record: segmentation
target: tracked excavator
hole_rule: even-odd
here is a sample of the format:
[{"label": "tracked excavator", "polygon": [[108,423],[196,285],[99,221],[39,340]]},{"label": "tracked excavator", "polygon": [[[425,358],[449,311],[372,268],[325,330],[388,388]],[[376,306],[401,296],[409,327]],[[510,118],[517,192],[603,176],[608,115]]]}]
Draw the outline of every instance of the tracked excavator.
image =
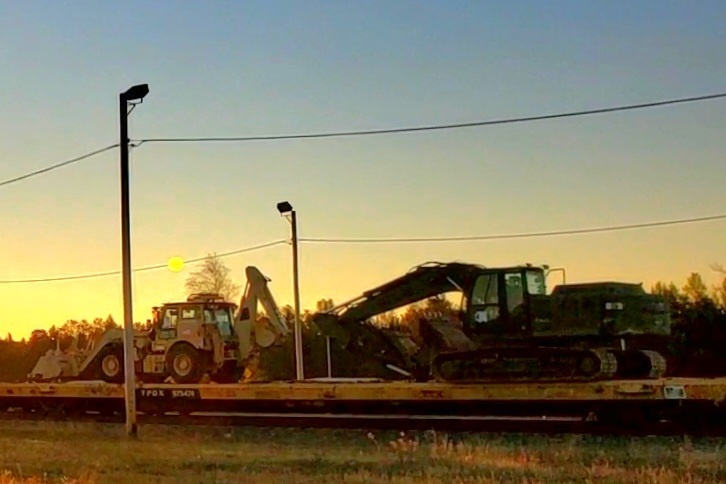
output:
[{"label": "tracked excavator", "polygon": [[[268,280],[256,267],[250,266],[246,268],[246,286],[239,305],[226,301],[219,294],[191,294],[186,301],[168,303],[153,308],[151,324],[147,330],[134,332],[135,364],[137,379],[148,382],[171,380],[177,383],[199,383],[206,375],[213,381],[222,383],[239,381],[255,352],[280,343],[290,332],[268,287]],[[30,381],[87,380],[101,380],[113,383],[124,382],[123,330],[114,328],[106,331],[90,341],[86,348],[79,351],[75,343],[65,351],[51,350],[39,360],[29,375]],[[265,316],[258,313],[258,304],[263,306]]]},{"label": "tracked excavator", "polygon": [[[670,317],[665,301],[656,295],[647,294],[640,284],[613,282],[559,285],[548,296],[546,288],[546,268],[528,265],[500,268],[491,268],[473,264],[433,262],[419,265],[404,275],[364,293],[359,297],[328,310],[314,314],[312,320],[321,332],[346,349],[377,360],[395,377],[424,381],[432,379],[450,382],[563,381],[658,378],[666,372],[666,360],[658,348],[663,348],[670,336]],[[453,293],[461,295],[461,305],[454,318],[431,314],[420,320],[418,337],[374,325],[372,317],[427,299]]]}]

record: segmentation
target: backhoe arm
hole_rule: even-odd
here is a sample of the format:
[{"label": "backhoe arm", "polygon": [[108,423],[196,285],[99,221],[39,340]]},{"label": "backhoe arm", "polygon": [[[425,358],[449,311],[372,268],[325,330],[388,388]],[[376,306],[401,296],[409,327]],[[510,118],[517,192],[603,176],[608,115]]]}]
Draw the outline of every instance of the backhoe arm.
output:
[{"label": "backhoe arm", "polygon": [[[240,360],[245,360],[249,355],[255,345],[262,347],[269,347],[288,335],[290,331],[281,315],[275,300],[267,284],[268,280],[255,266],[247,266],[246,271],[247,280],[244,294],[241,300],[239,310],[235,320],[235,332],[239,338]],[[258,318],[257,308],[259,302],[266,312],[266,318]]]}]

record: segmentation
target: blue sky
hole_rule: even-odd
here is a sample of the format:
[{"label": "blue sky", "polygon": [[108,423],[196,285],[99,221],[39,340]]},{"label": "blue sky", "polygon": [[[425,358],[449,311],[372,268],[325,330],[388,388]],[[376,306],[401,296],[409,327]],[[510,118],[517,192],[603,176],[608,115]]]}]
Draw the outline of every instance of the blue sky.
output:
[{"label": "blue sky", "polygon": [[[171,2],[0,2],[0,63],[4,85],[0,93],[0,179],[6,179],[117,142],[117,94],[135,83],[149,83],[151,94],[131,115],[131,138],[257,135],[412,126],[542,114],[726,92],[726,3],[713,1],[567,2]],[[726,213],[725,100],[608,115],[505,126],[389,136],[227,144],[148,144],[132,150],[132,229],[134,266],[162,263],[170,256],[197,257],[288,237],[289,227],[276,213],[275,203],[288,198],[299,211],[301,237],[395,237],[475,235],[580,228]],[[527,261],[567,266],[570,280],[621,279],[649,284],[662,279],[682,284],[690,271],[702,272],[709,282],[717,281],[708,265],[723,261],[724,221],[639,231],[512,241],[416,245],[302,245],[301,254],[302,300],[307,307],[323,296],[343,301],[424,261],[457,259],[494,266]],[[118,153],[112,152],[0,190],[0,224],[6,228],[0,244],[5,280],[120,269]],[[120,277],[73,282],[0,286],[0,330],[23,332],[76,318],[121,314]],[[245,265],[256,264],[273,279],[273,290],[282,304],[291,300],[289,247],[277,247],[225,260],[241,283]],[[161,271],[135,276],[135,320],[145,320],[152,305],[182,296],[184,276]]]}]

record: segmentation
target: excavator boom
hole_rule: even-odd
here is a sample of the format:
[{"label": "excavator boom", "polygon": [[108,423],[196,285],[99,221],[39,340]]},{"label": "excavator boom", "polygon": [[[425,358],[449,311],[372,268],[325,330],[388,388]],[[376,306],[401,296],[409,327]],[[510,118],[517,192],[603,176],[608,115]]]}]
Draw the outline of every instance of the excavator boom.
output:
[{"label": "excavator boom", "polygon": [[461,263],[447,263],[429,262],[415,267],[404,275],[363,293],[360,297],[313,316],[313,320],[323,332],[332,338],[338,339],[345,344],[350,338],[349,332],[357,325],[376,315],[452,291],[463,291],[485,267]]},{"label": "excavator boom", "polygon": [[324,334],[350,350],[362,352],[378,360],[397,373],[406,375],[418,371],[419,363],[415,359],[420,348],[409,336],[393,331],[374,326],[368,320],[376,315],[452,291],[464,292],[485,268],[481,266],[461,263],[447,263],[429,262],[415,267],[404,275],[375,288],[365,292],[359,297],[330,309],[313,315],[313,321]]},{"label": "excavator boom", "polygon": [[331,310],[341,314],[341,319],[352,321],[367,319],[375,315],[451,291],[461,291],[467,284],[484,267],[458,263],[426,263],[416,267],[404,275],[378,287],[363,293],[362,297]]}]

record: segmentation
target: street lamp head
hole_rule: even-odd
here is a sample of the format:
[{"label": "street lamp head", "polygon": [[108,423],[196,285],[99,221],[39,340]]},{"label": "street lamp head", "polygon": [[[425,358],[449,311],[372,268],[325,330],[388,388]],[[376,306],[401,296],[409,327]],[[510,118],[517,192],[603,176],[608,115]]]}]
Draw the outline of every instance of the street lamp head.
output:
[{"label": "street lamp head", "polygon": [[149,93],[149,89],[148,84],[141,84],[130,87],[126,92],[122,94],[123,98],[127,101],[141,101]]},{"label": "street lamp head", "polygon": [[292,212],[293,208],[291,204],[287,201],[284,201],[277,204],[277,208],[281,215]]}]

